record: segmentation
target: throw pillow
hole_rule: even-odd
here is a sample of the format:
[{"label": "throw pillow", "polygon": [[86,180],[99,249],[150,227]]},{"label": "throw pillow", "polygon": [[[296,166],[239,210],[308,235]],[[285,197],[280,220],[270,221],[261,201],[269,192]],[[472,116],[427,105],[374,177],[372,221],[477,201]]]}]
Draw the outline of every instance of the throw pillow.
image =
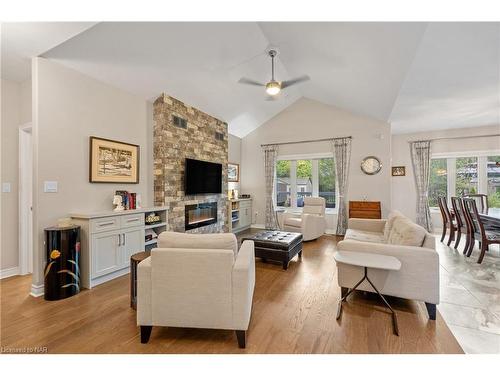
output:
[{"label": "throw pillow", "polygon": [[426,235],[426,230],[420,226],[414,223],[409,219],[405,217],[397,217],[394,222],[392,229],[389,236],[388,243],[391,244],[406,246],[414,246],[421,247]]}]

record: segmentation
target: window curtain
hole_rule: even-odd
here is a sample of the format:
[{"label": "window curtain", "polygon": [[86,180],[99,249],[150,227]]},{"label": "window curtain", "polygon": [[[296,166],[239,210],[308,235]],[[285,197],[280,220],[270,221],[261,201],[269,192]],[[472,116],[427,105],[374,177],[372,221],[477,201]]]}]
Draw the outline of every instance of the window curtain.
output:
[{"label": "window curtain", "polygon": [[351,137],[344,138],[333,139],[333,144],[335,164],[336,177],[338,185],[338,204],[339,202],[336,235],[344,235],[347,229],[348,219],[347,204],[346,197],[348,189],[348,183],[351,149]]},{"label": "window curtain", "polygon": [[278,147],[274,145],[267,146],[263,146],[264,158],[265,184],[265,228],[271,230],[278,228],[275,209],[273,199],[274,182],[276,173],[275,174],[276,163],[277,159]]},{"label": "window curtain", "polygon": [[430,171],[431,151],[431,141],[418,141],[414,142],[410,142],[410,151],[416,187],[417,196],[416,215],[416,222],[430,232],[432,232],[432,224],[429,206],[428,194],[429,190]]}]

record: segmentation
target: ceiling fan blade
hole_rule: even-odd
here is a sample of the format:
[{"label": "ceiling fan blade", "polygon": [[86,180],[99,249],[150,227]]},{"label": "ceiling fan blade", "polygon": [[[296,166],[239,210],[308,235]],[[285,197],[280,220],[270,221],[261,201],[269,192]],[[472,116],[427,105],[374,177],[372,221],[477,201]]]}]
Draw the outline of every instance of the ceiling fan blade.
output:
[{"label": "ceiling fan blade", "polygon": [[308,75],[304,75],[299,77],[285,81],[281,82],[281,88],[284,89],[293,85],[304,82],[310,80],[310,78]]},{"label": "ceiling fan blade", "polygon": [[238,82],[238,83],[245,84],[262,87],[265,87],[265,84],[259,82],[245,77],[242,77]]}]

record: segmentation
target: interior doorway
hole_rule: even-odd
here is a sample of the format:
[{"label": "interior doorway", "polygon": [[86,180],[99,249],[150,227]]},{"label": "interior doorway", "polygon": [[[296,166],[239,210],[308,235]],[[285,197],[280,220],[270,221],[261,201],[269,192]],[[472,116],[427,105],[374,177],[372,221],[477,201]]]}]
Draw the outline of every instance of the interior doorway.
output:
[{"label": "interior doorway", "polygon": [[20,126],[19,131],[19,272],[21,275],[28,274],[33,272],[33,217],[32,213],[33,181],[33,154],[32,131],[32,125],[29,123],[24,125]]}]

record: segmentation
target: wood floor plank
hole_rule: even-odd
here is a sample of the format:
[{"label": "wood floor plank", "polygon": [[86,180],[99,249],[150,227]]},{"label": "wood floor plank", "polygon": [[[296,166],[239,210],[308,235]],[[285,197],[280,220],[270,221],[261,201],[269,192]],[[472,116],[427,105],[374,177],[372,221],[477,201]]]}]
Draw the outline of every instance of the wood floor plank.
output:
[{"label": "wood floor plank", "polygon": [[238,349],[234,332],[221,330],[154,327],[149,344],[140,344],[134,311],[129,306],[129,275],[124,276],[62,301],[47,301],[29,296],[31,276],[15,276],[0,281],[1,312],[0,343],[3,348],[46,347],[49,353],[464,353],[439,314],[436,321],[429,321],[423,303],[390,297],[390,302],[397,312],[400,331],[399,338],[392,333],[391,316],[375,294],[355,292],[345,304],[341,320],[335,319],[337,305],[340,295],[333,256],[338,239],[334,236],[324,236],[317,240],[305,243],[302,261],[296,258],[291,261],[287,272],[279,264],[256,261],[256,285],[246,350]]}]

